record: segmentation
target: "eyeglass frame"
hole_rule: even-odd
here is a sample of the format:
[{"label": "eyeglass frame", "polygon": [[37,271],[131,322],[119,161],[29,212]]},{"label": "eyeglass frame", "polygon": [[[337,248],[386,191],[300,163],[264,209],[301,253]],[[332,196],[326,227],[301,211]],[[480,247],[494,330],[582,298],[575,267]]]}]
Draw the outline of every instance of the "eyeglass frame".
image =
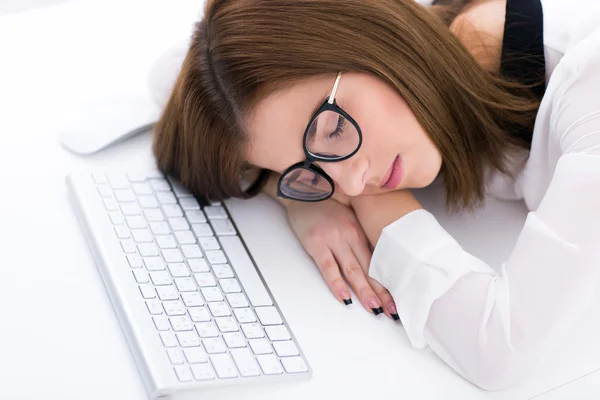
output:
[{"label": "eyeglass frame", "polygon": [[[332,178],[321,168],[313,163],[316,162],[341,162],[355,155],[359,150],[362,144],[362,132],[357,122],[336,103],[335,98],[342,74],[342,72],[338,72],[331,92],[329,96],[313,114],[305,130],[303,137],[303,148],[305,155],[305,160],[294,164],[286,169],[280,177],[278,181],[277,190],[278,197],[299,201],[308,202],[315,202],[324,201],[332,197],[335,192],[335,185]],[[359,137],[358,145],[354,151],[345,156],[333,158],[322,157],[311,153],[307,147],[307,138],[310,128],[319,115],[326,111],[333,111],[341,115],[351,123],[355,128]],[[300,199],[286,195],[281,190],[281,186],[285,177],[295,169],[304,169],[309,170],[323,178],[330,184],[332,189],[329,195],[323,198],[314,200],[306,199]]]}]

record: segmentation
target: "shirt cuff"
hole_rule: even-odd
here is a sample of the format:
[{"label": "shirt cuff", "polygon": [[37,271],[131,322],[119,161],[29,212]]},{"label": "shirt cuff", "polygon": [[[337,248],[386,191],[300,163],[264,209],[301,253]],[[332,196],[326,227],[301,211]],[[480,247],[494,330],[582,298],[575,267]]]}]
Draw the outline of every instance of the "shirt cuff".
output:
[{"label": "shirt cuff", "polygon": [[369,276],[376,280],[389,290],[395,301],[398,313],[412,345],[416,348],[424,348],[426,344],[424,337],[424,329],[433,302],[449,290],[461,277],[470,272],[479,272],[497,276],[494,270],[485,263],[464,251],[455,239],[442,227],[430,212],[420,209],[412,212],[385,227],[375,247],[369,270]]}]

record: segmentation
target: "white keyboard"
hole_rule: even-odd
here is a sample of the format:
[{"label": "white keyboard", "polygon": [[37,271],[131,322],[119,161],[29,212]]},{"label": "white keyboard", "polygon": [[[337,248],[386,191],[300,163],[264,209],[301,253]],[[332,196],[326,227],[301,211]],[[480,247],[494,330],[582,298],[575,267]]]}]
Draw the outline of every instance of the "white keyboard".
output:
[{"label": "white keyboard", "polygon": [[151,398],[168,399],[178,391],[249,382],[263,382],[310,377],[311,371],[297,342],[249,255],[225,206],[219,203],[209,204],[192,196],[175,182],[164,178],[160,173],[154,171],[143,174],[105,173],[73,175],[67,176],[67,185],[81,224]]}]

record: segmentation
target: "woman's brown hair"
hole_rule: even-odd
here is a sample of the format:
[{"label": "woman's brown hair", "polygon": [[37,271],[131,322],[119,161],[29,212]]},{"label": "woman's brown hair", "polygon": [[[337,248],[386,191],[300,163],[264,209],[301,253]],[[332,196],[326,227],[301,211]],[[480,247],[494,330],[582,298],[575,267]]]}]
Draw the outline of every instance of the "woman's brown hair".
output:
[{"label": "woman's brown hair", "polygon": [[460,209],[474,206],[484,198],[484,171],[488,167],[504,172],[507,151],[517,147],[528,147],[507,134],[511,126],[532,128],[539,103],[527,88],[484,70],[450,31],[448,25],[468,0],[444,1],[444,5],[428,8],[410,0],[208,0],[202,20],[196,25],[188,52],[170,98],[156,127],[153,148],[159,169],[173,176],[195,194],[211,200],[220,200],[231,197],[247,198],[257,193],[269,175],[264,170],[250,190],[244,191],[239,183],[242,173],[252,167],[243,158],[249,138],[244,129],[244,121],[257,103],[277,90],[310,76],[343,72],[360,72],[372,74],[395,88],[408,104],[441,153],[443,161],[442,169],[449,208]]}]

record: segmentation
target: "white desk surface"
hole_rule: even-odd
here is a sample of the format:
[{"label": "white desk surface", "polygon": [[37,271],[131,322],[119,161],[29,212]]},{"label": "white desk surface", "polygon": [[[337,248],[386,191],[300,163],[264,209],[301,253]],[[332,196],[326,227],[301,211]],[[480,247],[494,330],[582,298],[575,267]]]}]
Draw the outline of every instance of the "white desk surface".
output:
[{"label": "white desk surface", "polygon": [[[153,60],[172,43],[186,36],[201,1],[137,0],[70,1],[46,0],[3,0],[0,4],[0,244],[2,263],[0,279],[0,399],[33,399],[139,400],[148,399],[112,308],[67,199],[63,176],[70,171],[94,167],[133,168],[152,165],[149,135],[142,136],[94,156],[82,159],[63,150],[53,135],[62,113],[88,98],[111,92],[146,94],[145,76]],[[204,394],[203,399],[233,398],[258,399],[291,399],[326,398],[326,393],[341,399],[383,398],[387,395],[407,399],[589,399],[600,398],[600,368],[600,323],[598,319],[599,301],[567,340],[526,384],[506,392],[484,393],[458,376],[431,352],[412,350],[400,326],[385,318],[371,316],[357,304],[347,308],[334,301],[319,274],[287,227],[284,212],[269,199],[262,197],[246,202],[228,201],[244,237],[315,371],[312,379],[305,382],[218,391]],[[492,202],[480,216],[449,219],[440,214],[441,221],[469,250],[497,267],[508,254],[526,214],[521,204]],[[435,189],[418,194],[428,209],[439,210],[441,205]]]}]

